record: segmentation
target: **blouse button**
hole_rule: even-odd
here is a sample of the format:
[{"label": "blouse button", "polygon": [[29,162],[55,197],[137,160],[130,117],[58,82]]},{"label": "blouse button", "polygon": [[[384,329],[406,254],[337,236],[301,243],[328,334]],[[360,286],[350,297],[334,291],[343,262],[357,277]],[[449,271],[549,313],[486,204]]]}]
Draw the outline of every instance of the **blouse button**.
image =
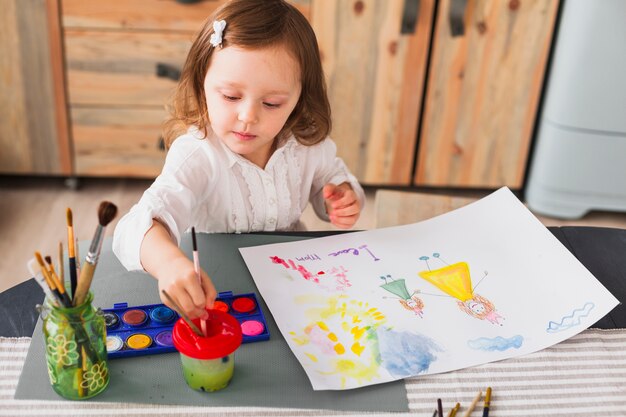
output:
[{"label": "blouse button", "polygon": [[269,202],[270,205],[274,205],[276,202],[277,201],[273,198],[271,198],[270,197]]},{"label": "blouse button", "polygon": [[267,221],[271,224],[274,224],[276,220],[275,218],[271,218]]}]

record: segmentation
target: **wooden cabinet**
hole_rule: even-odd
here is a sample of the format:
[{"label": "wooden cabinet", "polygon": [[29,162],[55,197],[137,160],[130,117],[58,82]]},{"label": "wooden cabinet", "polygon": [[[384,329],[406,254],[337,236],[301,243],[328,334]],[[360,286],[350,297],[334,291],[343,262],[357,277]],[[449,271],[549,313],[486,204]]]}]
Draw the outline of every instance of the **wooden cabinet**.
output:
[{"label": "wooden cabinet", "polygon": [[317,35],[327,81],[333,117],[332,137],[337,141],[339,154],[360,181],[367,184],[410,185],[416,146],[416,135],[429,47],[435,0],[359,0],[355,1],[335,0],[315,0],[312,5],[312,24]]},{"label": "wooden cabinet", "polygon": [[455,0],[445,0],[440,2],[433,42],[426,99],[414,180],[417,186],[497,188],[504,185],[518,189],[522,187],[533,129],[558,7],[558,0],[469,0],[464,10],[462,24],[463,32],[453,36],[450,24],[451,5]]},{"label": "wooden cabinet", "polygon": [[70,175],[72,171],[63,78],[61,42],[56,0],[0,0],[0,105],[0,173],[13,174]]},{"label": "wooden cabinet", "polygon": [[[450,0],[414,2],[410,0],[318,0],[313,3],[312,21],[320,42],[333,112],[333,136],[339,145],[339,153],[363,184],[380,185],[493,188],[506,185],[516,189],[522,186],[534,123],[558,6],[558,0]],[[401,34],[401,22],[406,21],[407,5],[419,3],[415,30]],[[452,24],[456,24],[464,32],[453,35]]]},{"label": "wooden cabinet", "polygon": [[[558,6],[557,0],[290,0],[310,21],[318,37],[333,115],[332,137],[338,144],[339,154],[364,185],[494,188],[506,185],[517,190],[522,187]],[[0,60],[3,87],[0,132],[0,172],[42,173],[81,176],[155,177],[160,171],[166,153],[157,146],[175,80],[156,75],[159,63],[181,69],[192,40],[206,18],[226,0],[203,0],[189,4],[172,0],[0,0],[7,11],[0,18],[0,47],[9,51],[7,60]],[[15,33],[22,35],[17,47],[9,39]],[[27,18],[40,23],[24,28]],[[36,48],[28,47],[36,37]]]}]

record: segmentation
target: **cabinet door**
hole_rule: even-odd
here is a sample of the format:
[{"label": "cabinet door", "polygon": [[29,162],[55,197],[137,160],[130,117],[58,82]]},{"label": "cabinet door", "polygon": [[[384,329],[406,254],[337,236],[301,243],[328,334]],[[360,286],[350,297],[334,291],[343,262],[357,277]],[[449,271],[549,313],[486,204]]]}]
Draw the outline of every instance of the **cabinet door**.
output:
[{"label": "cabinet door", "polygon": [[[338,145],[338,153],[361,182],[367,184],[410,185],[411,181],[424,76],[432,24],[434,0],[361,0],[354,1],[338,0],[314,0],[311,9],[311,21],[317,35],[328,85],[333,117],[333,127],[331,135]],[[417,15],[413,28],[408,28],[402,33],[403,22],[410,27],[411,15]]]},{"label": "cabinet door", "polygon": [[512,188],[521,188],[549,50],[558,6],[558,0],[468,0],[462,17],[463,33],[454,36],[451,29],[451,5],[458,2],[451,0],[442,0],[439,7],[433,42],[433,47],[414,185],[493,188],[506,185]]},{"label": "cabinet door", "polygon": [[72,167],[68,134],[67,115],[64,90],[58,2],[53,0],[2,0],[0,18],[0,173],[21,174],[47,174],[70,175]]}]

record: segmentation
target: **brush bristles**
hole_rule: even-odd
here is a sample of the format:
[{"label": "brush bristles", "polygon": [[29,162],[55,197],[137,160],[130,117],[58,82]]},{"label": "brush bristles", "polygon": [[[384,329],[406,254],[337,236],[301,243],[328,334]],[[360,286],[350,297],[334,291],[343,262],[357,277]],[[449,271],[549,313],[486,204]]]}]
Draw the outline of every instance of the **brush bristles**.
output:
[{"label": "brush bristles", "polygon": [[47,264],[50,265],[52,264],[52,261],[51,256],[45,256],[45,258],[44,258]]},{"label": "brush bristles", "polygon": [[106,201],[101,202],[98,210],[98,214],[99,224],[104,227],[108,225],[115,217],[117,213],[117,207],[113,203]]},{"label": "brush bristles", "polygon": [[67,226],[69,227],[73,227],[73,217],[72,210],[68,207],[66,210]]},{"label": "brush bristles", "polygon": [[197,251],[197,243],[196,238],[195,227],[192,227],[191,231],[192,237],[193,247],[193,251]]}]

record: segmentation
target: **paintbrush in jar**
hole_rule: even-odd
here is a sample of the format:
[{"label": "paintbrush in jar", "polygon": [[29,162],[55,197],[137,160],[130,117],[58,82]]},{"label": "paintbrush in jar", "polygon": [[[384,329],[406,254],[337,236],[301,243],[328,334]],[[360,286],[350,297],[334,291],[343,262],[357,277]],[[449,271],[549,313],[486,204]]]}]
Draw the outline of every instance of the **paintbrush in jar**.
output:
[{"label": "paintbrush in jar", "polygon": [[72,298],[75,299],[76,295],[77,280],[76,259],[75,247],[74,244],[75,242],[73,226],[73,215],[72,210],[68,207],[66,210],[67,230],[68,240],[68,249],[69,267],[69,271],[71,291]]},{"label": "paintbrush in jar", "polygon": [[[56,297],[57,303],[64,308],[71,308],[72,304],[66,292],[61,293],[60,286],[56,284],[48,269],[47,269],[43,259],[39,252],[35,252],[35,258],[47,283]],[[81,326],[74,323],[70,323],[76,334],[78,339],[86,341],[86,349],[88,354],[92,361],[95,361],[97,358],[89,340],[86,335],[85,331]]]},{"label": "paintbrush in jar", "polygon": [[76,273],[78,277],[80,274],[80,250],[79,252],[80,247],[78,243],[78,238],[76,238],[75,241],[75,249],[76,269]]},{"label": "paintbrush in jar", "polygon": [[64,282],[64,264],[63,247],[63,243],[59,242],[58,264],[59,268],[59,278],[61,282]]},{"label": "paintbrush in jar", "polygon": [[45,260],[47,264],[47,267],[49,275],[54,282],[65,302],[70,307],[72,302],[69,295],[65,289],[64,283],[59,277],[56,273],[54,266],[52,262],[52,258],[49,256],[45,256]]},{"label": "paintbrush in jar", "polygon": [[36,272],[36,267],[37,261],[32,257],[27,263],[27,267],[31,275],[33,276],[37,283],[42,289],[47,298],[49,298],[52,302],[58,306],[62,306],[62,302],[56,294],[52,290],[52,289],[41,272]]},{"label": "paintbrush in jar", "polygon": [[45,264],[43,258],[39,252],[34,252],[35,258],[40,267],[41,272],[52,291],[57,295],[58,299],[60,299],[63,306],[67,307],[71,306],[71,302],[69,302],[69,298],[66,293],[64,296],[60,289],[55,281],[51,276],[48,269]]},{"label": "paintbrush in jar", "polygon": [[93,277],[100,253],[107,225],[113,220],[117,213],[117,208],[113,203],[106,201],[102,201],[98,209],[98,219],[99,223],[96,229],[84,262],[81,268],[81,271],[73,301],[73,306],[78,306],[84,302],[88,293]]}]

